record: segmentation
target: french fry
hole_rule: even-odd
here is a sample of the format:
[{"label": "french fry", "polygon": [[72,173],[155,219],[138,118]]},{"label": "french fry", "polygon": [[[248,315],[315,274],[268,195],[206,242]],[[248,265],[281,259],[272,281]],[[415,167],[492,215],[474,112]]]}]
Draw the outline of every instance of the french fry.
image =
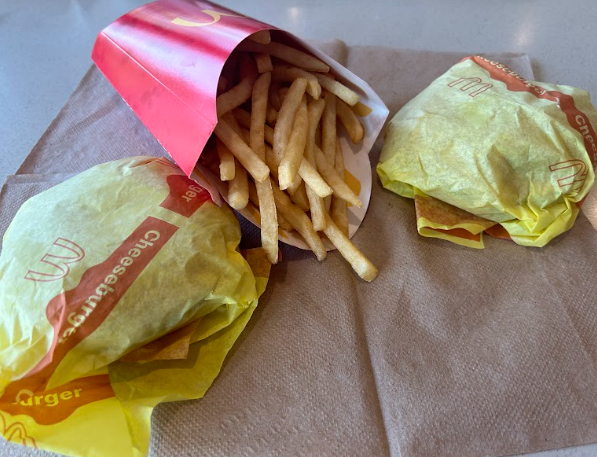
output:
[{"label": "french fry", "polygon": [[242,55],[240,58],[240,66],[241,82],[230,90],[218,96],[216,100],[217,116],[220,117],[245,102],[250,98],[253,84],[258,76],[253,60],[248,55]]},{"label": "french fry", "polygon": [[250,54],[241,54],[240,58],[239,69],[240,80],[247,79],[251,82],[252,86],[259,75],[254,58],[252,58]]},{"label": "french fry", "polygon": [[333,190],[333,194],[353,205],[358,207],[362,207],[362,203],[346,183],[343,178],[339,175],[318,146],[314,146],[314,152],[318,170],[327,183]]},{"label": "french fry", "polygon": [[[249,181],[249,198],[251,203],[258,209],[260,208],[259,202],[259,198],[257,192],[255,183],[253,181]],[[280,212],[276,207],[278,226],[285,231],[289,231],[293,230],[293,227],[288,221]],[[272,193],[273,196],[273,190]]]},{"label": "french fry", "polygon": [[[267,179],[263,181],[255,183],[261,217],[261,235],[262,247],[266,252],[271,263],[273,264],[277,263],[278,255],[278,228],[277,213],[271,185],[271,180]],[[261,160],[265,162],[265,153],[264,130],[266,114],[268,103],[268,93],[271,80],[271,73],[268,72],[261,75],[254,84],[252,92],[252,108],[250,122],[249,142],[251,148]]]},{"label": "french fry", "polygon": [[310,210],[309,200],[308,199],[304,182],[301,183],[294,193],[290,193],[290,199],[305,212]]},{"label": "french fry", "polygon": [[235,160],[235,175],[233,179],[229,181],[228,198],[228,202],[232,208],[240,210],[246,207],[249,199],[249,193],[247,172],[246,169]]},{"label": "french fry", "polygon": [[222,75],[221,75],[218,81],[217,91],[218,95],[219,95],[224,92],[225,92],[228,85],[228,82],[226,78]]},{"label": "french fry", "polygon": [[[315,134],[325,107],[325,99],[321,99],[310,102],[308,107],[309,125],[307,140],[307,144],[305,150],[305,157],[312,166],[316,166],[315,153],[314,148],[316,147],[315,142]],[[325,209],[323,200],[310,186],[306,186],[306,192],[310,209],[310,214],[314,229],[318,231],[324,229],[326,224],[325,217]]]},{"label": "french fry", "polygon": [[306,192],[309,203],[310,211],[310,216],[313,223],[315,229],[319,231],[325,229],[325,223],[324,214],[328,211],[325,200],[329,197],[322,197],[318,195],[316,190],[309,186],[306,186]]},{"label": "french fry", "polygon": [[240,127],[234,116],[230,114],[226,114],[223,118],[228,122],[235,133],[249,146],[250,140],[250,133],[248,129]]},{"label": "french fry", "polygon": [[279,112],[278,117],[274,131],[274,140],[273,149],[277,156],[281,159],[284,155],[288,143],[294,120],[295,114],[303,98],[307,84],[307,80],[303,78],[299,78],[293,82],[283,102]]},{"label": "french fry", "polygon": [[[252,204],[259,210],[260,209],[259,200],[255,183],[253,181],[249,181],[249,199]],[[280,228],[286,231],[290,231],[294,229],[292,225],[288,221],[280,212],[276,207],[278,224]],[[272,193],[273,196],[273,190]]]},{"label": "french fry", "polygon": [[265,125],[265,140],[269,145],[273,146],[274,142],[274,129],[267,125]]},{"label": "french fry", "polygon": [[302,210],[291,202],[288,196],[272,182],[272,187],[277,208],[299,233],[316,256],[319,261],[323,260],[327,254],[326,250],[320,237],[314,230],[310,220]]},{"label": "french fry", "polygon": [[364,129],[357,117],[351,109],[341,100],[337,100],[337,104],[336,108],[338,117],[345,128],[352,142],[355,144],[359,143],[363,139],[364,133]]},{"label": "french fry", "polygon": [[[307,197],[304,183],[301,182],[298,188],[293,190],[294,193],[290,193],[290,187],[288,190],[290,195],[290,199],[304,211],[309,211],[309,203]],[[274,182],[277,182],[278,176],[278,169],[279,165],[278,158],[274,153],[272,148],[266,147],[266,162],[270,168],[272,177]]]},{"label": "french fry", "polygon": [[273,147],[274,143],[274,129],[272,128],[268,125],[266,125],[265,128],[265,141],[267,141],[267,143]]},{"label": "french fry", "polygon": [[[248,112],[240,108],[235,108],[233,111],[234,116],[240,125],[246,128],[250,128],[251,122],[251,113]],[[273,128],[266,124],[264,127],[265,140],[268,144],[273,145],[274,132]]]},{"label": "french fry", "polygon": [[[249,200],[258,210],[260,209],[259,200],[255,183],[249,179]],[[287,221],[277,208],[276,208],[278,224],[281,229],[288,231],[293,230],[293,226]]]},{"label": "french fry", "polygon": [[249,143],[243,131],[236,120],[236,118],[232,115],[228,113],[222,117],[230,126],[235,133],[239,136],[244,139],[245,143]]},{"label": "french fry", "polygon": [[228,122],[235,133],[250,147],[250,133],[249,129],[240,126],[237,121],[235,117],[231,113],[227,113],[223,118]]},{"label": "french fry", "polygon": [[257,68],[258,73],[263,74],[261,73],[269,72],[273,71],[273,66],[271,58],[268,54],[254,54],[255,61]]},{"label": "french fry", "polygon": [[271,174],[277,184],[278,178],[278,172],[279,164],[278,159],[276,155],[271,147],[266,146],[266,152],[265,161],[270,170]]},{"label": "french fry", "polygon": [[295,228],[290,223],[281,213],[277,208],[277,216],[279,228],[280,228],[288,232],[289,231],[291,231]]},{"label": "french fry", "polygon": [[321,148],[331,164],[335,164],[336,148],[336,96],[331,93],[327,93],[325,97],[326,103],[322,117],[321,128],[322,139],[321,140]]},{"label": "french fry", "polygon": [[378,272],[377,268],[366,258],[342,231],[336,225],[330,216],[326,214],[326,226],[324,232],[332,243],[338,250],[343,257],[347,260],[357,274],[365,281],[370,282],[377,276]]},{"label": "french fry", "polygon": [[[302,181],[299,186],[295,191],[293,188],[293,193],[290,193],[290,188],[288,189],[290,194],[290,199],[304,211],[309,211],[309,203],[306,192],[305,186]],[[274,152],[272,148],[266,146],[266,162],[270,169],[273,179],[277,184],[278,176],[278,170],[280,162],[278,157]]]},{"label": "french fry", "polygon": [[[266,180],[270,172],[269,168],[245,142],[238,134],[236,134],[226,119],[227,115],[219,121],[213,132],[235,156],[256,181],[261,181]],[[233,121],[235,122],[234,118],[229,114]]]},{"label": "french fry", "polygon": [[[264,140],[266,115],[268,103],[268,92],[272,74],[268,72],[261,75],[256,81],[252,89],[252,110],[250,114],[244,111],[249,119],[249,125],[240,122],[250,129],[250,140],[249,144],[251,148],[258,156],[261,160],[265,161],[265,145]],[[233,114],[243,110],[238,109]]]},{"label": "french fry", "polygon": [[239,53],[233,52],[225,63],[220,75],[220,79],[224,79],[226,83],[226,89],[229,89],[234,82],[237,81],[238,75],[238,69],[239,65],[240,57]]},{"label": "french fry", "polygon": [[303,96],[294,118],[294,122],[289,140],[280,164],[278,173],[280,190],[284,190],[291,186],[297,175],[302,161],[306,143],[309,124],[306,97]]},{"label": "french fry", "polygon": [[349,105],[352,106],[358,103],[360,97],[356,93],[338,81],[335,80],[326,75],[315,73],[313,74],[317,79],[322,88],[323,88],[334,94]]},{"label": "french fry", "polygon": [[[295,229],[294,228],[291,223],[284,217],[280,211],[276,207],[276,217],[278,220],[278,227],[288,232]],[[255,193],[255,200],[252,198],[250,198],[251,202],[259,211],[259,199],[257,196],[257,190],[254,183],[251,181],[249,182],[253,184],[253,188],[249,187],[250,192],[252,188]],[[261,213],[260,211],[259,216],[261,220]]]},{"label": "french fry", "polygon": [[278,112],[281,106],[281,102],[279,92],[280,88],[280,84],[277,82],[272,81],[269,91],[268,101],[274,109],[276,109]]},{"label": "french fry", "polygon": [[294,180],[288,188],[287,190],[291,195],[297,192],[298,188],[301,184],[303,181],[301,176],[297,173]]},{"label": "french fry", "polygon": [[311,101],[308,105],[308,111],[309,125],[306,145],[305,150],[305,154],[308,160],[313,164],[315,164],[314,155],[313,157],[313,161],[311,161],[310,155],[315,144],[315,138],[318,126],[322,116],[325,106],[325,101],[326,100],[322,99]]},{"label": "french fry", "polygon": [[280,101],[282,104],[289,90],[289,88],[287,87],[281,87],[279,90],[279,95]]},{"label": "french fry", "polygon": [[361,117],[365,117],[369,115],[372,111],[372,109],[366,105],[360,102],[359,102],[353,106],[351,106],[352,111],[358,116]]},{"label": "french fry", "polygon": [[271,105],[267,105],[266,119],[268,124],[273,125],[274,125],[277,120],[278,115],[278,111],[274,109]]},{"label": "french fry", "polygon": [[250,179],[248,183],[249,191],[249,199],[252,204],[258,209],[259,209],[259,202],[256,188],[255,183],[251,180]]},{"label": "french fry", "polygon": [[247,144],[251,143],[250,142],[250,132],[249,130],[244,128],[240,128],[241,138],[243,138],[244,142]]},{"label": "french fry", "polygon": [[261,235],[262,247],[266,252],[271,263],[276,264],[278,260],[278,228],[277,211],[272,188],[272,183],[269,178],[264,181],[255,183],[258,196],[261,219]]},{"label": "french fry", "polygon": [[268,44],[262,44],[251,41],[243,41],[237,48],[237,50],[254,53],[265,53],[284,61],[296,67],[309,71],[327,73],[330,67],[318,59],[310,55],[289,46],[280,43],[272,42]]},{"label": "french fry", "polygon": [[253,41],[257,43],[263,44],[267,44],[271,42],[271,36],[269,30],[261,30],[263,31],[256,32],[249,36],[248,38]]},{"label": "french fry", "polygon": [[310,208],[310,215],[314,230],[319,231],[324,230],[326,226],[326,222],[325,218],[326,212],[324,201],[321,197],[320,198],[310,186],[306,186],[306,190]]},{"label": "french fry", "polygon": [[306,92],[315,99],[319,99],[321,92],[321,87],[316,76],[311,73],[296,67],[291,67],[284,65],[274,65],[272,73],[272,79],[275,81],[288,82],[292,82],[296,79],[301,78],[305,78],[308,82]]},{"label": "french fry", "polygon": [[235,160],[234,156],[226,146],[218,139],[216,139],[216,147],[220,162],[219,168],[220,176],[221,181],[229,181],[233,179],[235,175]]},{"label": "french fry", "polygon": [[[342,232],[348,237],[349,233],[347,210],[347,205],[346,201],[336,196],[333,196],[330,211],[330,215],[335,223]],[[335,169],[340,177],[345,177],[345,170],[342,150],[338,138],[336,141],[336,152]]]},{"label": "french fry", "polygon": [[318,172],[316,168],[305,158],[303,156],[298,173],[304,181],[319,197],[324,198],[332,194],[332,190]]},{"label": "french fry", "polygon": [[331,207],[332,200],[332,196],[328,196],[324,198],[324,206],[326,213],[328,213],[329,214]]},{"label": "french fry", "polygon": [[240,83],[228,91],[220,95],[216,98],[217,114],[219,118],[231,110],[247,101],[250,97],[253,83],[249,77],[243,79]]},{"label": "french fry", "polygon": [[241,108],[235,108],[233,111],[233,115],[237,121],[239,125],[250,129],[251,124],[251,120],[252,114],[249,112]]}]

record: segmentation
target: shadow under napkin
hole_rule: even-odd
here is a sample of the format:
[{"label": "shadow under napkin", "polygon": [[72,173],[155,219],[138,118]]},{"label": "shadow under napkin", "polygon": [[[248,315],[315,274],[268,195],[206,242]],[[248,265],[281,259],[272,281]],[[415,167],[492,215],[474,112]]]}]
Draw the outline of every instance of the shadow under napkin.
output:
[{"label": "shadow under napkin", "polygon": [[[490,240],[482,252],[417,235],[412,202],[382,189],[375,175],[371,207],[354,241],[380,269],[380,275],[371,285],[360,281],[335,251],[320,265],[313,256],[289,247],[283,248],[284,264],[272,269],[271,281],[255,315],[210,391],[203,400],[160,405],[154,413],[151,455],[334,455],[471,456],[521,453],[597,441],[596,371],[597,351],[597,311],[594,306],[597,286],[590,276],[597,266],[597,234],[582,214],[573,229],[542,249],[523,248],[504,241]],[[97,70],[93,66],[17,173],[24,174],[56,174],[80,172],[96,164],[130,155],[164,155],[164,151]],[[349,47],[335,41],[319,47],[370,83],[391,109],[390,115],[465,55],[364,47]],[[9,182],[3,190],[0,219],[9,220],[18,206],[5,202],[21,198],[24,183]],[[527,78],[533,77],[527,56],[518,55],[492,55]],[[13,457],[29,455],[29,451],[0,441],[0,450]],[[255,243],[258,232],[243,222],[244,243]],[[373,167],[377,163],[378,148],[371,153]]]}]

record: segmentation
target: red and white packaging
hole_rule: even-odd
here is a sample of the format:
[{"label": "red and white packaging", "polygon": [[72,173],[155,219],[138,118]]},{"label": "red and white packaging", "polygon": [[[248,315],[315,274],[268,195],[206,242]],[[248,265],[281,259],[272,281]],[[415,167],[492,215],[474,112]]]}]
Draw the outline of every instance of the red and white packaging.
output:
[{"label": "red and white packaging", "polygon": [[[250,35],[261,30],[280,30],[274,27],[207,1],[175,0],[158,0],[131,11],[108,26],[98,35],[92,54],[93,61],[132,109],[184,172],[190,177],[217,123],[216,98],[218,80],[226,61],[238,44]],[[329,65],[336,78],[359,94],[361,102],[372,109],[371,113],[360,119],[365,129],[365,137],[359,145],[352,144],[345,134],[340,138],[348,178],[356,180],[357,193],[363,204],[362,208],[349,207],[349,231],[352,236],[365,216],[371,193],[371,166],[368,154],[381,130],[388,115],[388,109],[368,84],[329,57],[287,32],[283,32],[281,38],[286,43],[310,53]],[[280,241],[302,248],[308,248],[299,236],[281,231]],[[240,212],[255,225],[259,225],[249,209]],[[211,180],[207,170],[196,170]]]}]

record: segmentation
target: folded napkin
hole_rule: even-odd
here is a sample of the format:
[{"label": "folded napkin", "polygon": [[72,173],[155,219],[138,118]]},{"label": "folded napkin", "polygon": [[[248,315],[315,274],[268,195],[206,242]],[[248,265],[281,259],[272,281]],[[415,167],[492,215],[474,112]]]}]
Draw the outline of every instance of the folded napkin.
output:
[{"label": "folded napkin", "polygon": [[[413,202],[383,189],[375,175],[370,207],[354,241],[380,269],[380,275],[371,285],[360,281],[336,251],[320,264],[311,253],[284,246],[284,261],[273,268],[269,285],[254,315],[208,394],[201,400],[160,405],[153,416],[152,456],[205,455],[294,455],[493,456],[522,453],[597,441],[597,333],[596,282],[589,276],[597,269],[597,235],[585,216],[580,215],[573,230],[539,250],[488,238],[484,252],[417,235]],[[0,222],[3,229],[23,200],[62,179],[65,174],[81,172],[93,165],[129,155],[164,155],[164,151],[95,67],[91,69],[15,176],[3,187],[0,202]],[[372,85],[389,107],[391,115],[466,54],[442,53],[356,46],[336,42],[320,44],[322,49]],[[533,77],[529,60],[525,55],[488,54],[529,80]],[[0,455],[12,457],[44,455],[0,440]],[[243,227],[246,246],[259,244],[257,230],[245,222]],[[378,159],[382,137],[370,155],[374,166]]]}]

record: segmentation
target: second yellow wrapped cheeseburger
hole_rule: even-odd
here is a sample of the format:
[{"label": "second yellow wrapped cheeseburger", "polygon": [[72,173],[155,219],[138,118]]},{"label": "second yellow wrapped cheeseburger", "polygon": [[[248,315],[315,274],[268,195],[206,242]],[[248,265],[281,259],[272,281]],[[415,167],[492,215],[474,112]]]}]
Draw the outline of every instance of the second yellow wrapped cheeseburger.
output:
[{"label": "second yellow wrapped cheeseburger", "polygon": [[417,227],[421,235],[446,239],[471,247],[483,247],[482,232],[508,238],[520,245],[543,246],[554,237],[571,228],[579,212],[579,205],[592,187],[597,153],[595,127],[597,123],[597,115],[586,92],[572,87],[527,81],[502,64],[477,56],[466,59],[454,66],[398,112],[389,125],[385,144],[377,170],[384,186],[401,195],[414,198],[417,212]]}]

